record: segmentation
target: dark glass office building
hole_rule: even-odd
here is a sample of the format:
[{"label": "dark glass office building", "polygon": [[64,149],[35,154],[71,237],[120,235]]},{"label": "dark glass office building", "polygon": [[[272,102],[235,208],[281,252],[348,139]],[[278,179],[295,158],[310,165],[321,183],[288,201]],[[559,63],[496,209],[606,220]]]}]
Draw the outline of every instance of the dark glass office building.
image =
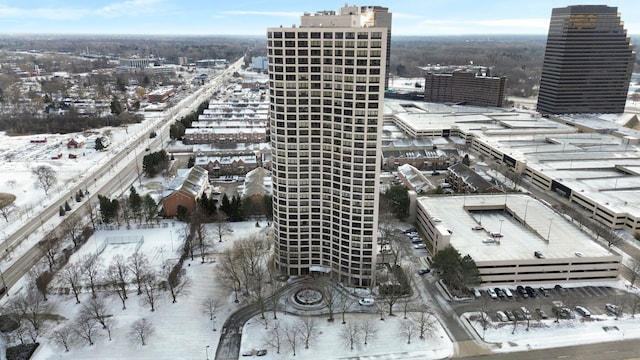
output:
[{"label": "dark glass office building", "polygon": [[580,5],[553,9],[549,29],[542,71],[537,108],[543,114],[596,113],[623,113],[635,58],[635,53],[631,45],[616,7],[601,5]]}]

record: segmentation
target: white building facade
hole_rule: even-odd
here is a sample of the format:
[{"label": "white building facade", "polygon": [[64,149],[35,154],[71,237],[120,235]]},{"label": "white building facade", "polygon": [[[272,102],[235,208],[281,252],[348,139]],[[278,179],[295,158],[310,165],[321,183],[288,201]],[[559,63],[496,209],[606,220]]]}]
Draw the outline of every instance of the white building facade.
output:
[{"label": "white building facade", "polygon": [[380,155],[383,115],[383,100],[392,14],[386,8],[345,6],[337,13],[329,11],[302,15],[300,27],[268,29],[268,50],[270,105],[270,136],[272,148],[273,211],[276,245],[276,264],[283,273],[294,276],[318,273],[326,274],[348,286],[367,287],[375,283],[375,271],[380,168]]}]

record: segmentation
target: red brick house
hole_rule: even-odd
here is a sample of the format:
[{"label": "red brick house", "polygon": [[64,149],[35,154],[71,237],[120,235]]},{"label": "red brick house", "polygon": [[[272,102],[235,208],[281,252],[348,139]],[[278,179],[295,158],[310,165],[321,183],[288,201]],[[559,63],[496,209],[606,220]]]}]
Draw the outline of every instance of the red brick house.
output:
[{"label": "red brick house", "polygon": [[74,136],[67,144],[67,146],[69,149],[74,148],[76,149],[84,146],[86,141],[86,139],[85,137],[81,135],[76,135],[78,136]]},{"label": "red brick house", "polygon": [[174,217],[177,213],[178,206],[184,206],[190,212],[196,209],[196,201],[206,190],[209,186],[207,170],[199,166],[195,166],[182,176],[178,177],[161,201],[162,205],[162,215],[166,217]]}]

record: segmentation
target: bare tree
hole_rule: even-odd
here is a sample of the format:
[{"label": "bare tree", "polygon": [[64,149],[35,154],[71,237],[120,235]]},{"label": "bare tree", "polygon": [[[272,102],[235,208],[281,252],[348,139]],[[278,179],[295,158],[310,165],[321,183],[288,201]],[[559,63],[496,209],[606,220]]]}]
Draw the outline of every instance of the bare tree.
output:
[{"label": "bare tree", "polygon": [[353,298],[345,296],[342,296],[340,300],[340,305],[342,316],[342,324],[345,324],[346,321],[345,318],[346,313],[351,306],[354,302]]},{"label": "bare tree", "polygon": [[110,316],[107,312],[107,308],[105,304],[103,299],[97,298],[92,297],[86,302],[82,305],[82,309],[80,311],[80,317],[86,319],[92,319],[96,321],[101,325],[103,329],[107,328],[105,319]]},{"label": "bare tree", "polygon": [[350,350],[354,350],[355,347],[360,340],[361,334],[361,329],[359,325],[353,322],[345,324],[340,331],[340,336],[344,345],[349,347]]},{"label": "bare tree", "polygon": [[89,281],[89,285],[93,298],[97,297],[96,289],[97,291],[97,284],[101,275],[103,270],[102,265],[98,258],[92,254],[87,254],[81,258],[82,272]]},{"label": "bare tree", "polygon": [[221,211],[217,211],[214,217],[214,224],[213,231],[216,238],[218,238],[218,242],[223,242],[223,237],[231,232],[231,229],[229,225],[229,217]]},{"label": "bare tree", "polygon": [[178,295],[185,294],[187,293],[191,283],[188,277],[186,277],[186,272],[181,267],[182,262],[174,263],[172,259],[167,259],[164,263],[161,272],[161,276],[168,288],[172,297],[172,303],[176,303]]},{"label": "bare tree", "polygon": [[44,301],[48,301],[47,295],[50,289],[50,284],[53,276],[53,272],[49,271],[46,264],[40,263],[32,267],[29,271],[29,277],[36,289],[41,294]]},{"label": "bare tree", "polygon": [[98,217],[97,209],[93,207],[93,206],[89,200],[85,204],[87,216],[89,216],[92,226],[92,227],[95,232],[96,228],[96,224]]},{"label": "bare tree", "polygon": [[272,327],[268,331],[265,340],[266,345],[270,347],[275,350],[277,354],[280,354],[280,351],[284,336],[282,329],[281,330],[279,321],[274,321]]},{"label": "bare tree", "polygon": [[75,214],[71,214],[60,224],[64,232],[69,235],[75,247],[77,247],[79,242],[82,231],[82,225],[81,218]]},{"label": "bare tree", "polygon": [[417,331],[420,339],[425,339],[428,330],[432,330],[435,325],[435,318],[431,312],[426,310],[422,310],[413,314],[412,318],[417,327]]},{"label": "bare tree", "polygon": [[207,297],[203,302],[202,305],[202,309],[205,314],[207,314],[212,322],[213,326],[213,331],[216,331],[215,322],[216,315],[220,308],[220,302],[216,299],[211,297]]},{"label": "bare tree", "polygon": [[221,253],[217,264],[219,281],[222,286],[227,289],[234,292],[235,297],[234,302],[239,303],[238,293],[241,289],[242,283],[242,270],[239,261],[237,261],[238,253],[234,247],[226,249]]},{"label": "bare tree", "polygon": [[191,224],[191,228],[193,239],[191,246],[193,247],[197,247],[200,253],[202,263],[206,262],[205,261],[205,255],[208,251],[212,245],[210,239],[206,225],[207,217],[202,210],[196,210],[190,217]]},{"label": "bare tree", "polygon": [[53,272],[56,261],[56,257],[58,253],[60,245],[60,241],[55,232],[50,232],[38,243],[38,247],[42,249],[45,255],[50,272]]},{"label": "bare tree", "polygon": [[32,170],[32,174],[36,176],[36,187],[40,187],[45,191],[45,195],[48,195],[48,191],[57,183],[57,172],[51,167],[47,165],[40,165]]},{"label": "bare tree", "polygon": [[369,319],[364,321],[360,324],[360,328],[363,338],[364,344],[367,345],[369,340],[375,340],[377,337],[378,328],[376,324],[370,320]]},{"label": "bare tree", "polygon": [[296,326],[292,325],[287,325],[284,330],[286,341],[293,353],[293,356],[296,356],[296,352],[298,343],[300,339],[300,335],[299,331]]},{"label": "bare tree", "polygon": [[75,339],[73,327],[67,324],[57,329],[52,332],[52,340],[58,344],[63,346],[66,352],[68,352],[70,348],[73,344]]},{"label": "bare tree", "polygon": [[94,341],[97,337],[98,326],[96,320],[92,318],[88,318],[78,317],[74,322],[73,327],[76,335],[81,338],[88,342],[90,346],[94,345]]},{"label": "bare tree", "polygon": [[103,319],[103,328],[107,333],[109,341],[113,340],[112,339],[112,336],[111,336],[113,328],[117,325],[117,321],[115,317],[111,316],[108,317]]},{"label": "bare tree", "polygon": [[44,301],[37,290],[33,287],[28,287],[25,292],[21,292],[11,298],[6,307],[7,312],[10,316],[19,326],[16,333],[22,343],[24,343],[24,339],[27,335],[35,342],[37,338],[44,330],[46,316],[55,310],[55,306],[50,302]]},{"label": "bare tree", "polygon": [[135,321],[132,325],[129,333],[131,337],[131,341],[134,342],[140,341],[142,346],[145,346],[148,338],[150,336],[155,332],[155,328],[151,322],[145,318],[140,319]]},{"label": "bare tree", "polygon": [[11,212],[15,209],[15,205],[14,200],[15,202],[16,197],[15,195],[6,193],[2,193],[1,195],[0,193],[0,213],[8,224],[8,218]]},{"label": "bare tree", "polygon": [[152,312],[155,311],[155,305],[157,301],[159,294],[159,285],[156,273],[149,272],[143,276],[141,280],[142,290],[144,295],[141,299],[141,303],[150,306]]},{"label": "bare tree", "polygon": [[317,339],[320,333],[318,327],[317,321],[307,316],[302,319],[298,320],[296,325],[301,338],[304,343],[305,349],[308,349],[310,345],[314,343]]},{"label": "bare tree", "polygon": [[637,280],[640,275],[640,261],[637,261],[633,259],[630,259],[629,269],[631,273],[630,276],[629,283],[630,281],[630,287],[634,287]]},{"label": "bare tree", "polygon": [[74,296],[76,300],[76,304],[80,304],[79,295],[80,290],[81,286],[81,280],[80,276],[81,272],[80,266],[76,263],[69,263],[64,267],[60,273],[60,275],[65,282],[69,285]]},{"label": "bare tree", "polygon": [[128,196],[122,196],[119,200],[120,205],[119,210],[119,216],[121,216],[124,220],[127,226],[127,228],[130,228],[130,224],[132,215],[132,213]]},{"label": "bare tree", "polygon": [[127,259],[129,266],[129,268],[134,277],[137,287],[138,295],[142,295],[142,281],[144,277],[149,271],[149,262],[145,254],[139,252],[135,252]]},{"label": "bare tree", "polygon": [[380,301],[376,301],[374,304],[376,308],[377,312],[379,312],[380,316],[380,320],[383,321],[385,320],[385,308],[386,304],[384,302]]},{"label": "bare tree", "polygon": [[411,344],[411,338],[416,334],[417,330],[416,324],[415,324],[413,320],[407,319],[408,320],[403,320],[400,325],[400,334],[406,337],[407,339],[407,344]]},{"label": "bare tree", "polygon": [[126,300],[128,299],[127,290],[127,286],[130,279],[130,271],[123,256],[118,254],[113,257],[111,262],[107,269],[106,275],[111,287],[112,291],[116,293],[122,302],[123,310],[126,310]]},{"label": "bare tree", "polygon": [[339,297],[339,291],[336,284],[329,279],[323,279],[322,288],[321,287],[322,295],[322,299],[327,308],[328,314],[329,316],[328,321],[330,322],[334,321],[334,310]]}]

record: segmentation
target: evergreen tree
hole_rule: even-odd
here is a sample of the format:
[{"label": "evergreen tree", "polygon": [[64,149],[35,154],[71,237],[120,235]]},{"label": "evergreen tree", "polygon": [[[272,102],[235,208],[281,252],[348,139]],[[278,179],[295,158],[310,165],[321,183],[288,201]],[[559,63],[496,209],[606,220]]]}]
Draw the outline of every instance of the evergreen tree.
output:
[{"label": "evergreen tree", "polygon": [[122,106],[117,98],[114,96],[112,99],[110,106],[112,114],[119,115],[123,110]]},{"label": "evergreen tree", "polygon": [[129,206],[131,211],[134,215],[136,217],[141,221],[142,219],[143,199],[142,198],[137,192],[134,186],[131,186],[130,189],[129,202]]},{"label": "evergreen tree", "polygon": [[70,211],[71,209],[71,208],[68,202],[66,200],[64,206],[65,211]]},{"label": "evergreen tree", "polygon": [[225,214],[230,217],[230,215],[232,212],[231,203],[226,193],[225,193],[222,198],[221,202],[220,209]]},{"label": "evergreen tree", "polygon": [[60,216],[64,216],[66,213],[66,212],[63,207],[64,206],[60,206],[59,210],[59,214]]}]

